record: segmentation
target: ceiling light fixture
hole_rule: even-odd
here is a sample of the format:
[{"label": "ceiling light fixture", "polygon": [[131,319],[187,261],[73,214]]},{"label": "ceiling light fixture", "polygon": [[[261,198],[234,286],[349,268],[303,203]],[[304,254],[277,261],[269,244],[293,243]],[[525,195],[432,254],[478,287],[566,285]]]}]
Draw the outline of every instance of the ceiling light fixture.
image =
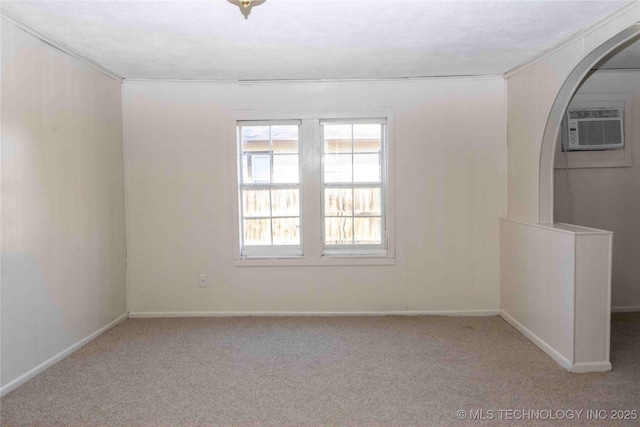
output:
[{"label": "ceiling light fixture", "polygon": [[267,0],[227,0],[228,2],[233,4],[239,7],[241,12],[247,20],[250,13],[253,7],[258,6],[265,2]]}]

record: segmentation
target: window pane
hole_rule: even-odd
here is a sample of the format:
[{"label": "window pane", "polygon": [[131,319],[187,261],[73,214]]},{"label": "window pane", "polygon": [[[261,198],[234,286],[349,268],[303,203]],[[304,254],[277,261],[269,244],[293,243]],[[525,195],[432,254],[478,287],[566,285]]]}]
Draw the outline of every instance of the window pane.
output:
[{"label": "window pane", "polygon": [[298,155],[273,155],[273,183],[299,183],[299,176]]},{"label": "window pane", "polygon": [[266,154],[243,155],[243,183],[270,183],[270,156]]},{"label": "window pane", "polygon": [[355,215],[372,216],[381,216],[381,188],[354,188],[354,211]]},{"label": "window pane", "polygon": [[299,216],[300,212],[299,205],[299,189],[279,189],[277,190],[272,190],[272,212],[273,216]]},{"label": "window pane", "polygon": [[280,154],[289,153],[294,154],[298,154],[298,131],[299,127],[296,125],[280,125],[276,126],[272,126],[271,129],[272,147],[273,153]]},{"label": "window pane", "polygon": [[356,217],[354,220],[354,244],[381,244],[381,218],[377,217],[368,218]]},{"label": "window pane", "polygon": [[354,152],[379,152],[381,149],[381,132],[382,126],[379,124],[353,124]]},{"label": "window pane", "polygon": [[271,219],[252,219],[250,220],[244,220],[244,245],[271,245]]},{"label": "window pane", "polygon": [[350,153],[352,149],[352,140],[343,140],[339,139],[329,140],[325,139],[325,153],[339,153],[343,152],[346,153]]},{"label": "window pane", "polygon": [[348,124],[346,125],[323,125],[324,147],[324,152],[327,153],[351,152],[352,148],[352,126]]},{"label": "window pane", "polygon": [[332,245],[341,245],[345,244],[349,245],[353,244],[353,217],[327,217],[325,220],[325,244]]},{"label": "window pane", "polygon": [[327,188],[325,191],[325,198],[324,202],[325,214],[327,216],[352,216],[353,211],[352,194],[352,188],[345,189],[339,188]]},{"label": "window pane", "polygon": [[381,134],[382,125],[378,123],[372,123],[368,124],[353,124],[353,136],[354,140],[369,139],[375,139],[380,140]]},{"label": "window pane", "polygon": [[[382,139],[381,141],[379,132],[378,131],[378,135],[369,137],[362,135],[362,138],[353,140],[353,153],[379,153],[382,148]],[[379,127],[381,125],[375,125]]]},{"label": "window pane", "polygon": [[242,204],[244,217],[270,217],[269,196],[269,190],[242,190],[243,202]]},{"label": "window pane", "polygon": [[273,245],[300,245],[299,218],[273,218]]},{"label": "window pane", "polygon": [[354,163],[353,168],[354,182],[380,182],[380,154],[354,154]]},{"label": "window pane", "polygon": [[333,155],[325,155],[324,160],[324,182],[336,183],[339,182],[352,182],[352,154],[335,154]]},{"label": "window pane", "polygon": [[272,147],[274,154],[298,154],[298,141],[274,140]]},{"label": "window pane", "polygon": [[269,152],[270,148],[270,141],[269,126],[242,126],[241,130],[242,152]]},{"label": "window pane", "polygon": [[378,140],[354,140],[354,153],[379,153],[381,150],[381,142],[378,138]]}]

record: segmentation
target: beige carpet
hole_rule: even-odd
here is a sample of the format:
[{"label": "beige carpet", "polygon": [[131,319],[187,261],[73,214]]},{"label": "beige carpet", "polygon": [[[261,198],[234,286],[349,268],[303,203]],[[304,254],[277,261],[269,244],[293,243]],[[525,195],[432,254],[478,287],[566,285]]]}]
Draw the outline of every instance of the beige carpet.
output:
[{"label": "beige carpet", "polygon": [[[433,317],[277,318],[219,318],[129,319],[2,399],[1,416],[2,426],[56,425],[125,426],[269,425],[286,426],[319,425],[399,426],[500,425],[639,425],[638,421],[587,420],[586,410],[617,410],[640,410],[640,313],[614,315],[612,323],[612,373],[569,374],[499,317],[469,318]],[[522,417],[557,418],[570,415],[567,411],[584,411],[577,420],[527,420]],[[473,411],[485,420],[458,420],[458,410]]]}]

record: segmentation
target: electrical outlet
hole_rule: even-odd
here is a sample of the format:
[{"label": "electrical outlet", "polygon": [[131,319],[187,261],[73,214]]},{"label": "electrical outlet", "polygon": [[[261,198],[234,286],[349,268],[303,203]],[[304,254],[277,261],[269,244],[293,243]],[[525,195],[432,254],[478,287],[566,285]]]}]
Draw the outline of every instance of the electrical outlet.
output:
[{"label": "electrical outlet", "polygon": [[203,274],[199,275],[199,286],[202,287],[208,287],[208,282],[207,275]]}]

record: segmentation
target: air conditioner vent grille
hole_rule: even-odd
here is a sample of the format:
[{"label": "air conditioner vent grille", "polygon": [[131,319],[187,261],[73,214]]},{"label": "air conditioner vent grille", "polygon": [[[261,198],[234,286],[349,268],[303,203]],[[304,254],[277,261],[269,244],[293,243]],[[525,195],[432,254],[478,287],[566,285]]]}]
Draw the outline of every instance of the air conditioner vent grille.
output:
[{"label": "air conditioner vent grille", "polygon": [[589,110],[575,110],[569,111],[569,119],[596,119],[617,118],[621,118],[621,113],[620,109],[593,109]]},{"label": "air conditioner vent grille", "polygon": [[617,145],[622,143],[622,138],[621,127],[617,121],[583,121],[578,123],[578,130],[581,137],[580,144],[589,146],[604,145]]},{"label": "air conditioner vent grille", "polygon": [[624,129],[623,125],[624,109],[618,108],[601,108],[599,109],[576,109],[567,111],[566,129],[565,134],[567,138],[563,143],[564,149],[569,151],[578,150],[602,150],[624,148]]}]

